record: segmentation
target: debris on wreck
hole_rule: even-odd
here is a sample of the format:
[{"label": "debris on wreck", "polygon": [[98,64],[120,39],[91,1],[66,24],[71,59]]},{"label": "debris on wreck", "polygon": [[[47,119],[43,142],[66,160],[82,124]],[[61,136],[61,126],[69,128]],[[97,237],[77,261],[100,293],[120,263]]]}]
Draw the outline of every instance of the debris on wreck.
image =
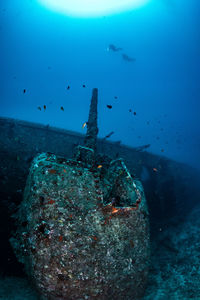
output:
[{"label": "debris on wreck", "polygon": [[136,150],[134,151],[141,152],[147,149],[152,145],[150,144],[147,144],[140,146],[134,149]]},{"label": "debris on wreck", "polygon": [[114,131],[112,131],[104,137],[103,140],[105,140],[111,137],[114,133]]}]

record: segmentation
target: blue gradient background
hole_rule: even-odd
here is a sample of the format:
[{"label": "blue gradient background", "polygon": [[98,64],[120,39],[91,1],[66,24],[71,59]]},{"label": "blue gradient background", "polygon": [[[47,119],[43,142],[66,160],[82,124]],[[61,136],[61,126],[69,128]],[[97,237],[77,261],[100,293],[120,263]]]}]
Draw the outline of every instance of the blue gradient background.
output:
[{"label": "blue gradient background", "polygon": [[[43,6],[36,0],[0,0],[0,47],[1,51],[0,60],[0,116],[4,116],[41,123],[85,133],[86,129],[82,130],[82,125],[87,119],[92,87],[99,87],[99,137],[103,137],[111,131],[115,132],[111,139],[133,147],[145,144],[151,144],[149,151],[189,164],[200,169],[200,79],[199,75],[200,65],[200,0],[150,0],[148,4],[138,9],[115,15],[89,19],[73,18],[52,11]],[[120,52],[115,53],[107,50],[109,43],[123,48],[123,53],[135,58],[135,62],[130,63],[123,60]],[[47,105],[46,111],[39,111],[36,107]],[[107,104],[114,106],[111,110],[106,107]],[[128,110],[136,111],[136,117]],[[64,113],[59,107],[64,106]],[[65,89],[70,84],[70,90]],[[25,88],[27,93],[22,93]],[[86,88],[81,87],[85,84]]]}]

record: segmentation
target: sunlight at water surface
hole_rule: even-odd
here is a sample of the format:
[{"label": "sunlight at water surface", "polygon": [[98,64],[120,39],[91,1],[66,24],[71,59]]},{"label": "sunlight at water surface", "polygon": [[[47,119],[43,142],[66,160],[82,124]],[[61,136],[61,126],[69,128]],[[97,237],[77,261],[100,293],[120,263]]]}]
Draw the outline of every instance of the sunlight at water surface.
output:
[{"label": "sunlight at water surface", "polygon": [[137,8],[149,2],[149,0],[72,0],[39,0],[40,3],[51,9],[64,14],[72,16],[85,17],[92,17],[103,16],[111,14],[117,13],[131,9]]}]

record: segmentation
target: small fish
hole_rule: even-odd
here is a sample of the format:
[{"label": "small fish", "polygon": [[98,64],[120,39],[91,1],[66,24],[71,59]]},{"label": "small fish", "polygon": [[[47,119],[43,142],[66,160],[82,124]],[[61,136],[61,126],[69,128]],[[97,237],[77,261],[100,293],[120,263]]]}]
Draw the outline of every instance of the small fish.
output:
[{"label": "small fish", "polygon": [[67,87],[67,90],[71,89],[70,88],[69,84]]},{"label": "small fish", "polygon": [[137,60],[134,58],[132,58],[125,54],[122,54],[122,58],[126,61],[129,62],[133,62]]},{"label": "small fish", "polygon": [[118,99],[118,97],[116,96],[114,96],[114,99]]},{"label": "small fish", "polygon": [[41,111],[41,107],[39,106],[36,108]]},{"label": "small fish", "polygon": [[132,112],[132,109],[129,109],[129,112]]},{"label": "small fish", "polygon": [[26,93],[26,89],[24,89],[23,91],[24,95]]},{"label": "small fish", "polygon": [[153,168],[154,173],[155,172],[158,172],[158,169],[157,168]]},{"label": "small fish", "polygon": [[84,84],[81,86],[84,88],[87,86]]},{"label": "small fish", "polygon": [[134,110],[133,114],[136,115],[136,112]]},{"label": "small fish", "polygon": [[164,152],[164,149],[161,149],[161,152]]},{"label": "small fish", "polygon": [[112,206],[112,214],[113,214],[117,213],[119,209],[115,208],[117,207]]},{"label": "small fish", "polygon": [[83,130],[87,124],[87,122],[84,122],[82,126]]},{"label": "small fish", "polygon": [[59,108],[63,111],[64,111],[64,107],[62,106]]},{"label": "small fish", "polygon": [[45,112],[46,109],[46,105],[43,106]]},{"label": "small fish", "polygon": [[115,46],[116,45],[110,44],[107,49],[109,51],[117,52],[122,50],[123,49]]},{"label": "small fish", "polygon": [[107,108],[112,109],[112,105],[107,105]]},{"label": "small fish", "polygon": [[97,167],[98,169],[102,168],[102,165],[98,165]]}]

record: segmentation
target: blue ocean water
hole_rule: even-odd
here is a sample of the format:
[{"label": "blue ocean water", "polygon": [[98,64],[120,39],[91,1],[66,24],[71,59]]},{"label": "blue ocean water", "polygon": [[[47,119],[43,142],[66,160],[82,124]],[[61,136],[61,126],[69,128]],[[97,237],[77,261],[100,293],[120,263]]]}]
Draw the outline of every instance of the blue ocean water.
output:
[{"label": "blue ocean water", "polygon": [[[0,29],[1,47],[0,64],[1,68],[0,89],[0,116],[8,117],[46,124],[79,132],[85,133],[86,129],[82,129],[82,125],[87,119],[92,88],[96,86],[99,90],[99,137],[103,137],[113,131],[110,140],[120,141],[124,144],[136,147],[141,145],[150,144],[149,151],[186,163],[200,169],[200,122],[199,118],[200,104],[200,79],[199,75],[200,65],[200,45],[199,41],[200,33],[200,0],[149,0],[147,4],[135,9],[111,15],[106,15],[96,18],[81,18],[64,15],[49,9],[39,1],[33,0],[0,0]],[[123,50],[115,51],[108,45],[112,45]],[[127,57],[134,59],[128,62]]]}]

